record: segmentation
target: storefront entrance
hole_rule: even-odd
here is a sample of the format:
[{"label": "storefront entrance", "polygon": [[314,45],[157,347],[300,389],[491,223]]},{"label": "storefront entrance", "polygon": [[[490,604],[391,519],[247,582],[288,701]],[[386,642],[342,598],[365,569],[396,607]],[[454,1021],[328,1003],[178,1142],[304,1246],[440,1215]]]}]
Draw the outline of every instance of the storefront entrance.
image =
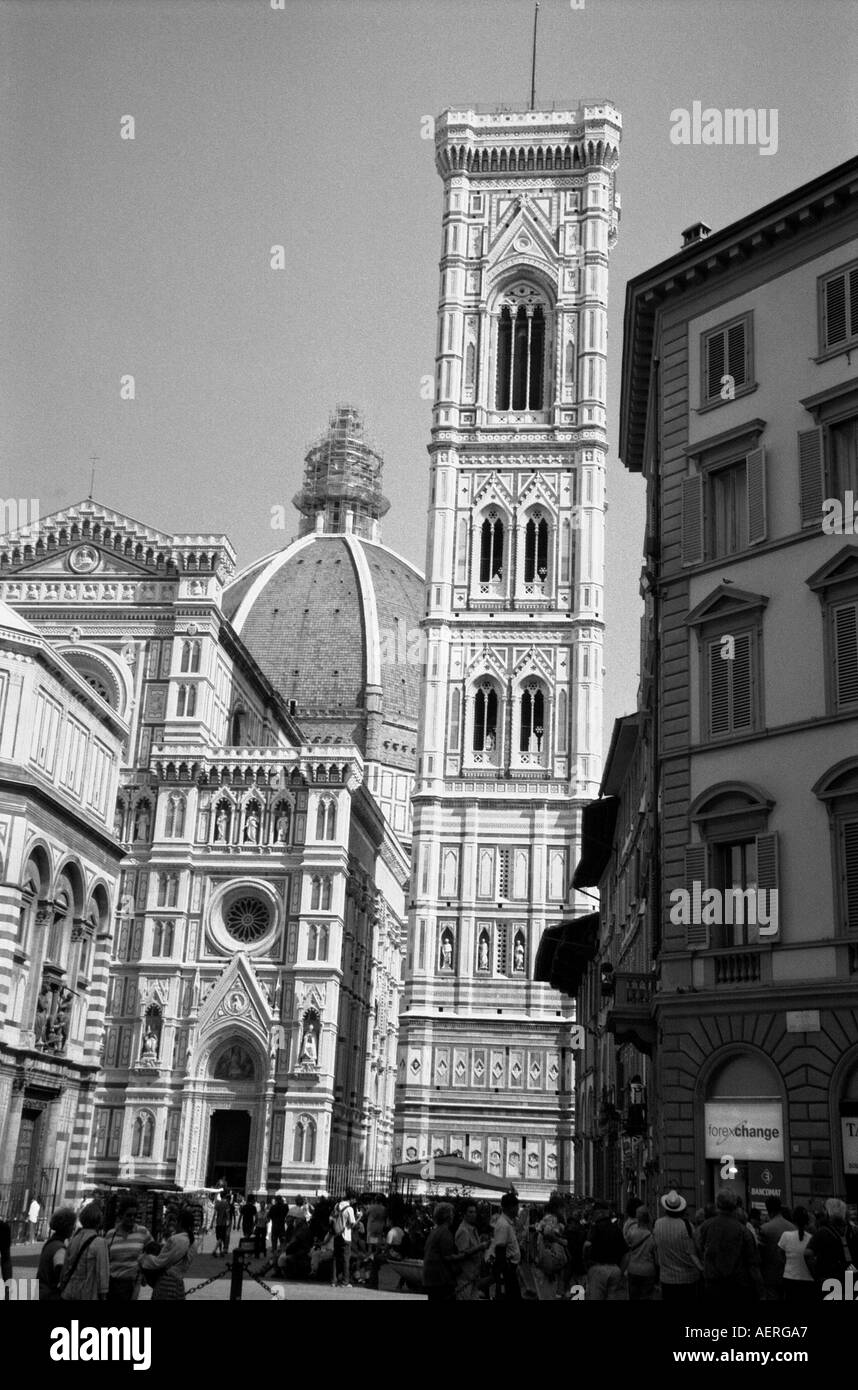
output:
[{"label": "storefront entrance", "polygon": [[213,1110],[211,1117],[208,1161],[206,1173],[206,1186],[215,1187],[224,1178],[231,1189],[245,1193],[246,1188],[251,1126],[251,1116],[247,1110]]}]

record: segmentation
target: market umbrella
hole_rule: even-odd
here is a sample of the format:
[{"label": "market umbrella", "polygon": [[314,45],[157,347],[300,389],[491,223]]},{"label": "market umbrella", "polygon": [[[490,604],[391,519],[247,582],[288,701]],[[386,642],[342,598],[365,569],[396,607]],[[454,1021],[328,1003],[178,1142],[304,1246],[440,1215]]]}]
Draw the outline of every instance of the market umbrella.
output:
[{"label": "market umbrella", "polygon": [[510,1180],[488,1172],[479,1165],[453,1153],[395,1165],[394,1171],[398,1177],[412,1177],[443,1186],[455,1186],[496,1191],[508,1191],[511,1185]]}]

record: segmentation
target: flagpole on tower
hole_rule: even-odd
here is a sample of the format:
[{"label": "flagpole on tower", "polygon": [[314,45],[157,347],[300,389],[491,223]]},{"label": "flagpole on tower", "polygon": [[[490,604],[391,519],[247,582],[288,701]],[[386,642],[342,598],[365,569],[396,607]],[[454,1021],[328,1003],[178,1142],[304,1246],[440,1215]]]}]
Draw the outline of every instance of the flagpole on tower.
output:
[{"label": "flagpole on tower", "polygon": [[536,3],[534,13],[532,60],[531,85],[530,110],[535,110],[535,86],[536,64],[537,32],[539,7],[539,3]]}]

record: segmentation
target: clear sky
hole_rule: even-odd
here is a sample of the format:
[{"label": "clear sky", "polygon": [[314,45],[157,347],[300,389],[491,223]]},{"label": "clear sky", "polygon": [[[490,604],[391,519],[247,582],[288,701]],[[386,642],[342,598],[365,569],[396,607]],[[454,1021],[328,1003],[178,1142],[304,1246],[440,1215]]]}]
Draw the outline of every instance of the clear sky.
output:
[{"label": "clear sky", "polygon": [[[423,118],[466,101],[528,104],[532,0],[290,0],[278,11],[266,0],[4,0],[0,7],[0,195],[4,254],[0,271],[0,497],[37,497],[42,515],[87,496],[91,454],[97,455],[96,498],[166,531],[227,531],[243,564],[290,538],[270,528],[271,507],[288,504],[299,485],[304,454],[340,400],[358,404],[386,461],[385,488],[392,501],[383,539],[423,567],[430,405],[421,396],[421,378],[433,372],[441,191]],[[616,458],[622,312],[626,279],[678,250],[682,228],[701,218],[717,229],[853,155],[858,147],[855,57],[858,46],[858,6],[851,0],[640,0],[541,0],[536,104],[607,95],[625,118],[619,180],[624,210],[611,270],[606,738],[614,717],[634,707],[637,686],[642,485]],[[671,144],[670,112],[698,101],[713,106],[778,110],[778,150]],[[120,376],[135,375],[136,400],[120,400]],[[287,269],[269,268],[273,244],[286,246]],[[120,119],[135,116],[135,140],[120,140]]]}]

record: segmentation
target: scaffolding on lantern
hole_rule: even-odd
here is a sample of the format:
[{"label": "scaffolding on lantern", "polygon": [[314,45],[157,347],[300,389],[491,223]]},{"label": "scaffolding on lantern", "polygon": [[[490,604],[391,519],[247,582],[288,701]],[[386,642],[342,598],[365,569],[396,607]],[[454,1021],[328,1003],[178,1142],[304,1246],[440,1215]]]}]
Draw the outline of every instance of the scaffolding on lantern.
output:
[{"label": "scaffolding on lantern", "polygon": [[302,535],[314,530],[338,533],[349,531],[372,540],[378,539],[378,522],[387,512],[390,504],[381,491],[383,457],[367,442],[362,414],[352,405],[339,405],[330,418],[328,430],[310,449],[306,456],[302,491],[292,500],[302,518],[300,531]]}]

